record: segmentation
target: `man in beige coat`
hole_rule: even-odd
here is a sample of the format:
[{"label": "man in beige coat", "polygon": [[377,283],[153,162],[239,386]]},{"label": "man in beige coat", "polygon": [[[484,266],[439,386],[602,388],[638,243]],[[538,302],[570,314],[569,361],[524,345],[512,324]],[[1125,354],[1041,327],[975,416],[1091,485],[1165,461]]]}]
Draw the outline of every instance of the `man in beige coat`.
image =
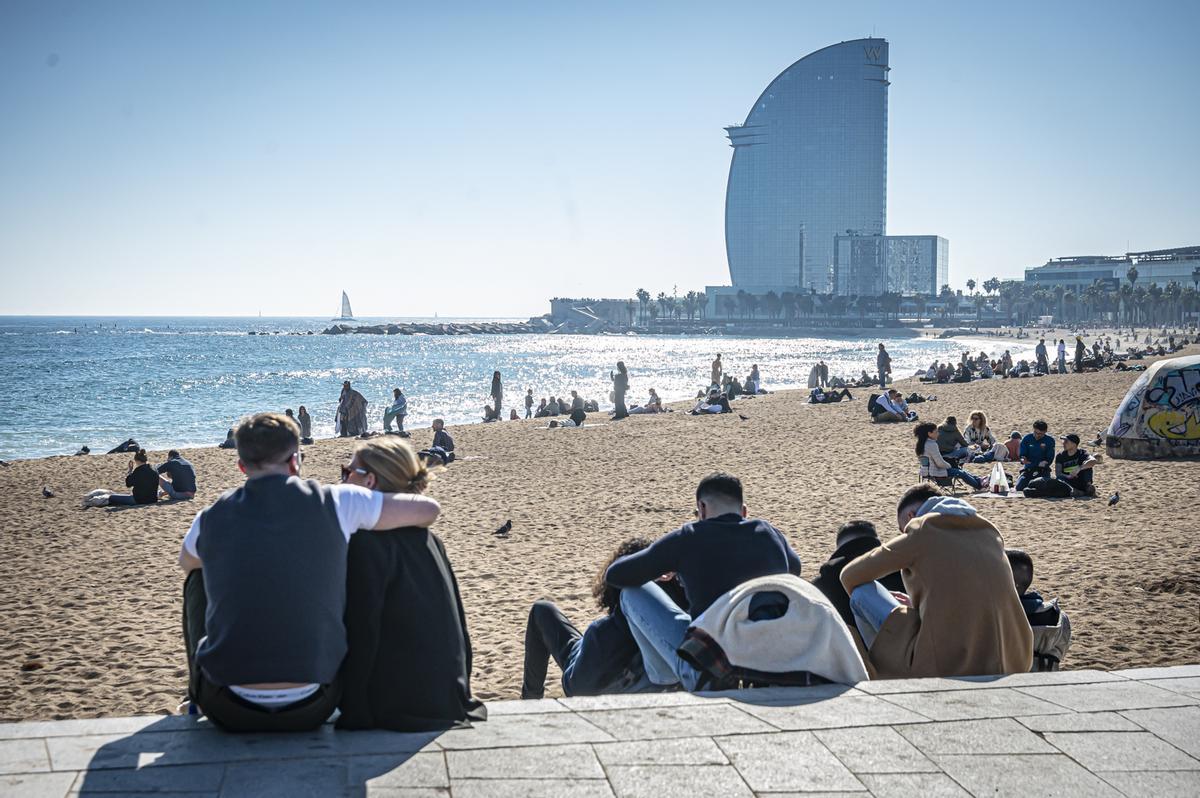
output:
[{"label": "man in beige coat", "polygon": [[[1032,632],[1017,595],[1001,534],[966,501],[942,494],[934,485],[924,484],[908,489],[900,500],[896,516],[902,534],[847,564],[841,576],[876,678],[941,677],[1028,672],[1032,661]],[[900,570],[908,597],[893,595],[874,580]]]}]

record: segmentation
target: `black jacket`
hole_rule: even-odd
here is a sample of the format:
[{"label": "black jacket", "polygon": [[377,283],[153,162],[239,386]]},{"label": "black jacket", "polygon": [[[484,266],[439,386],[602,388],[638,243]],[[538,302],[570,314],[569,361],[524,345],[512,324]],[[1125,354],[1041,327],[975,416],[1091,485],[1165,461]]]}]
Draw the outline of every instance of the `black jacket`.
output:
[{"label": "black jacket", "polygon": [[338,727],[346,729],[380,728],[401,731],[440,730],[487,718],[486,707],[471,695],[472,652],[457,584],[442,542],[427,529],[406,528],[386,531],[358,531],[351,539],[348,554],[346,624],[349,649],[341,669],[342,694]]},{"label": "black jacket", "polygon": [[[849,628],[856,628],[848,597],[840,581],[840,574],[847,564],[858,557],[880,546],[881,542],[877,538],[861,537],[850,540],[840,546],[820,568],[819,575],[811,582],[827,597],[837,610]],[[905,588],[899,572],[895,572],[879,580],[888,591],[904,592]]]},{"label": "black jacket", "polygon": [[127,475],[125,482],[126,486],[132,488],[132,494],[137,504],[150,504],[158,502],[159,477],[154,468],[147,463],[142,463]]}]

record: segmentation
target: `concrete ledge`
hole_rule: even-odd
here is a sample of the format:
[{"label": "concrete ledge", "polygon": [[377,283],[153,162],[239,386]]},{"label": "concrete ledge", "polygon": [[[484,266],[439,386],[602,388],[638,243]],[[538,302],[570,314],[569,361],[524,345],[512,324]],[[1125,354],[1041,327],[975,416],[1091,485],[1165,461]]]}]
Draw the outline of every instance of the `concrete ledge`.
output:
[{"label": "concrete ledge", "polygon": [[1200,665],[1114,672],[1080,671],[987,678],[906,680],[796,689],[777,688],[692,695],[681,693],[493,703],[488,723],[444,733],[335,732],[331,726],[297,735],[226,735],[199,718],[145,717],[0,724],[0,796],[52,796],[149,793],[224,796],[588,796],[669,798],[676,795],[769,796],[831,794],[863,796],[934,795],[1194,796],[1200,793]]}]

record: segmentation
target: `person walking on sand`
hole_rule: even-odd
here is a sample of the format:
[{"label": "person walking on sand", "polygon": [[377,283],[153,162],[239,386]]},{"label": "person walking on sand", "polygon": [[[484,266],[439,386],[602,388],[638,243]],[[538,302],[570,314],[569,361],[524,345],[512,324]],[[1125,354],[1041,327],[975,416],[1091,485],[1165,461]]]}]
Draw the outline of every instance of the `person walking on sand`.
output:
[{"label": "person walking on sand", "polygon": [[[616,373],[610,372],[610,377],[613,381],[615,410],[612,419],[617,420],[627,418],[629,414],[625,402],[625,396],[629,387],[629,379],[627,370],[623,360],[616,363],[617,369]],[[718,354],[718,366],[720,356]]]},{"label": "person walking on sand", "polygon": [[528,419],[533,417],[533,409],[534,400],[532,388],[528,388],[524,402],[526,411],[525,418]]},{"label": "person walking on sand", "polygon": [[877,363],[878,375],[881,389],[886,389],[887,374],[891,373],[891,359],[882,341],[878,346]]},{"label": "person walking on sand", "polygon": [[494,401],[494,412],[497,419],[501,418],[502,400],[503,391],[502,387],[501,372],[497,370],[493,372],[490,394]]},{"label": "person walking on sand", "polygon": [[404,429],[404,420],[407,413],[407,400],[401,388],[398,387],[393,390],[393,403],[385,412],[383,420],[386,434],[391,432],[391,424],[394,419],[397,423],[399,433],[403,438],[408,436]]},{"label": "person walking on sand", "polygon": [[1049,370],[1048,358],[1048,354],[1044,338],[1041,338],[1035,348],[1036,362],[1036,373],[1043,374],[1048,374]]}]

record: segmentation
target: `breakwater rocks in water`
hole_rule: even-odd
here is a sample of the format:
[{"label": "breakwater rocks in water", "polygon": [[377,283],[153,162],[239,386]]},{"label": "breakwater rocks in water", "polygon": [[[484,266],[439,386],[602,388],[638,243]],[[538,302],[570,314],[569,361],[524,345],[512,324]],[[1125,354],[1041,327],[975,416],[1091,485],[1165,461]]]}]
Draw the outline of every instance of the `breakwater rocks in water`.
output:
[{"label": "breakwater rocks in water", "polygon": [[353,326],[346,324],[336,324],[322,331],[326,335],[368,334],[373,335],[456,335],[479,334],[521,334],[544,333],[550,329],[550,325],[530,322],[506,323],[480,322],[482,323],[425,323],[379,324],[363,326]]}]

